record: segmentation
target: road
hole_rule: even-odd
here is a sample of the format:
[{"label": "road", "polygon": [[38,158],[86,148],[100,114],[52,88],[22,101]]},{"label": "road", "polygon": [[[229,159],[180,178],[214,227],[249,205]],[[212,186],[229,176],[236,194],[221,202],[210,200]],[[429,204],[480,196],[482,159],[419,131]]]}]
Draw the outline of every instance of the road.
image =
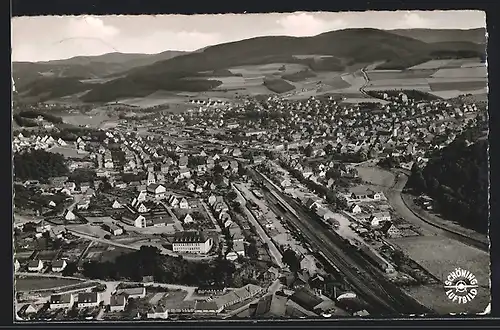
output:
[{"label": "road", "polygon": [[408,179],[407,175],[400,173],[396,175],[395,182],[391,188],[387,190],[386,195],[391,205],[399,215],[408,221],[425,230],[425,234],[429,235],[442,236],[456,240],[465,244],[485,251],[489,251],[489,247],[487,242],[474,239],[444,226],[431,221],[430,219],[426,219],[414,213],[403,200],[402,195],[402,191],[406,184]]},{"label": "road", "polygon": [[338,235],[331,231],[324,228],[319,222],[314,219],[299,205],[293,200],[274,187],[266,177],[252,170],[253,177],[261,178],[268,191],[264,190],[264,194],[274,212],[281,215],[291,223],[309,242],[326,256],[345,276],[347,280],[355,289],[362,299],[370,304],[374,313],[386,315],[393,314],[422,314],[432,312],[424,307],[407,295],[396,286],[389,282],[382,273],[366,260],[355,250],[346,245]]},{"label": "road", "polygon": [[243,210],[247,216],[249,220],[255,228],[262,241],[266,243],[269,251],[271,255],[274,259],[277,265],[281,268],[285,266],[282,261],[282,255],[271,239],[267,234],[263,228],[246,205],[246,200],[240,190],[235,186],[237,185],[232,184],[233,188],[237,194],[237,198],[241,205]]}]

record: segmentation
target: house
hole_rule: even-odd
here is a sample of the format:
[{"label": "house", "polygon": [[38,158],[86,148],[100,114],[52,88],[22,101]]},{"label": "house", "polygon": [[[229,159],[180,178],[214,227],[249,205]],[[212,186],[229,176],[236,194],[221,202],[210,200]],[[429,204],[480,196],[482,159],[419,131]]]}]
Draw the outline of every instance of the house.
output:
[{"label": "house", "polygon": [[33,304],[26,304],[19,310],[17,314],[20,315],[26,315],[24,316],[31,315],[37,313],[40,308]]},{"label": "house", "polygon": [[145,228],[147,227],[146,218],[144,216],[140,215],[135,219],[134,224],[134,226],[138,228]]},{"label": "house", "polygon": [[402,231],[398,228],[391,222],[387,222],[382,226],[383,227],[379,230],[388,237],[391,238],[398,238],[403,236],[403,235]]},{"label": "house", "polygon": [[66,268],[67,264],[65,260],[56,260],[56,261],[52,263],[52,271],[55,272],[61,272]]},{"label": "house", "polygon": [[161,184],[154,183],[148,185],[146,191],[148,195],[149,196],[157,200],[164,199],[166,196],[166,187]]},{"label": "house", "polygon": [[190,214],[186,214],[186,215],[183,221],[185,225],[186,224],[194,223],[194,220]]},{"label": "house", "polygon": [[33,260],[29,262],[28,267],[28,271],[33,272],[39,272],[44,268],[44,264],[41,259],[40,261],[39,259],[37,260]]},{"label": "house", "polygon": [[102,228],[108,232],[115,236],[118,236],[123,234],[123,229],[117,225],[113,223],[111,224],[103,224]]},{"label": "house", "polygon": [[147,313],[147,318],[150,319],[167,319],[168,317],[168,311],[165,307],[161,306],[152,306],[148,312]]},{"label": "house", "polygon": [[88,307],[98,307],[101,302],[101,296],[99,292],[82,292],[78,294],[78,306],[79,308]]},{"label": "house", "polygon": [[83,199],[76,205],[78,211],[79,210],[87,210],[89,208],[90,204],[90,199]]},{"label": "house", "polygon": [[389,212],[376,212],[371,215],[369,219],[370,222],[372,227],[376,227],[380,226],[381,222],[388,221],[392,220]]},{"label": "house", "polygon": [[151,185],[156,183],[156,179],[154,173],[152,172],[148,172],[147,181],[147,185]]},{"label": "house", "polygon": [[186,199],[187,198],[182,198],[179,204],[179,208],[184,209],[189,209],[189,204]]},{"label": "house", "polygon": [[15,258],[14,265],[15,272],[18,272],[20,268],[21,265],[20,264],[18,260],[16,259]]},{"label": "house", "polygon": [[172,244],[173,248],[173,252],[190,253],[194,253],[207,254],[211,249],[213,245],[213,239],[205,236],[203,232],[197,231],[187,231],[183,232],[177,232],[174,237],[173,243]]},{"label": "house", "polygon": [[239,148],[235,148],[232,153],[233,157],[240,157],[242,154],[241,150]]},{"label": "house", "polygon": [[129,288],[121,289],[117,290],[117,295],[122,295],[130,299],[130,298],[135,299],[144,298],[146,295],[146,288],[144,287],[132,287],[134,288]]},{"label": "house", "polygon": [[127,303],[127,300],[124,295],[112,295],[110,298],[110,311],[113,312],[120,312],[125,310],[125,307]]},{"label": "house", "polygon": [[350,212],[354,214],[358,214],[362,212],[362,210],[360,206],[356,204],[353,204],[350,208]]},{"label": "house", "polygon": [[66,293],[68,294],[59,294],[51,295],[50,299],[49,300],[49,308],[52,309],[67,309],[72,307],[74,303],[74,296],[70,293]]},{"label": "house", "polygon": [[311,198],[308,198],[305,202],[305,206],[309,209],[314,209],[319,207],[319,206],[318,202]]},{"label": "house", "polygon": [[178,164],[180,169],[186,168],[188,166],[188,162],[189,160],[187,156],[184,156],[179,158],[179,162]]}]

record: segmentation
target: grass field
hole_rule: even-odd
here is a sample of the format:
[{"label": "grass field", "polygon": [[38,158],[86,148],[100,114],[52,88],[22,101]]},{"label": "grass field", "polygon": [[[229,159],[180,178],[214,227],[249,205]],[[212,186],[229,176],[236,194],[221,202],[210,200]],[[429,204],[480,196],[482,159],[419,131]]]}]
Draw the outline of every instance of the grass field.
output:
[{"label": "grass field", "polygon": [[81,283],[81,281],[76,280],[72,279],[58,278],[36,277],[17,277],[15,284],[17,291],[24,291],[39,290],[48,289],[71,285]]},{"label": "grass field", "polygon": [[457,267],[469,270],[474,273],[478,281],[482,285],[489,285],[490,274],[489,259],[488,253],[466,245],[457,241],[442,237],[434,236],[421,236],[417,237],[412,237],[392,239],[390,241],[398,246],[413,259],[435,276],[440,279],[445,277]]},{"label": "grass field", "polygon": [[74,148],[64,147],[53,147],[47,150],[48,151],[54,153],[62,154],[65,158],[81,158],[79,159],[86,157],[88,153],[85,153],[81,154],[76,151],[78,150]]}]

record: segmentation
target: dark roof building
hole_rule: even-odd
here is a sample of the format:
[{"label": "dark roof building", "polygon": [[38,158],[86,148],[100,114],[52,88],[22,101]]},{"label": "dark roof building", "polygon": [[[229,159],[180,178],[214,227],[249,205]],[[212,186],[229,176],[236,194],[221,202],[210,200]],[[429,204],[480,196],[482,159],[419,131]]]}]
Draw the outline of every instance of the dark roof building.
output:
[{"label": "dark roof building", "polygon": [[208,237],[206,237],[204,233],[200,231],[186,231],[182,232],[177,232],[174,237],[173,243],[203,243],[207,241]]}]

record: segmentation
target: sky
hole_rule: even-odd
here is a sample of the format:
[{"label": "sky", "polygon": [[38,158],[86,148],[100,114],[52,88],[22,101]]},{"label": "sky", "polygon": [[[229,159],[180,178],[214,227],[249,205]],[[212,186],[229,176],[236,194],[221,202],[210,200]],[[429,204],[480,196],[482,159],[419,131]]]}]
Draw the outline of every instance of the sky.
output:
[{"label": "sky", "polygon": [[254,14],[185,15],[129,16],[60,16],[16,17],[12,19],[12,61],[44,61],[81,56],[99,55],[112,52],[153,54],[168,50],[176,50],[193,51],[211,45],[268,35],[313,36],[324,32],[349,28],[407,29],[412,28],[447,29],[467,29],[487,26],[485,12],[477,11],[372,11],[370,12],[344,12],[338,13],[312,12]]}]

